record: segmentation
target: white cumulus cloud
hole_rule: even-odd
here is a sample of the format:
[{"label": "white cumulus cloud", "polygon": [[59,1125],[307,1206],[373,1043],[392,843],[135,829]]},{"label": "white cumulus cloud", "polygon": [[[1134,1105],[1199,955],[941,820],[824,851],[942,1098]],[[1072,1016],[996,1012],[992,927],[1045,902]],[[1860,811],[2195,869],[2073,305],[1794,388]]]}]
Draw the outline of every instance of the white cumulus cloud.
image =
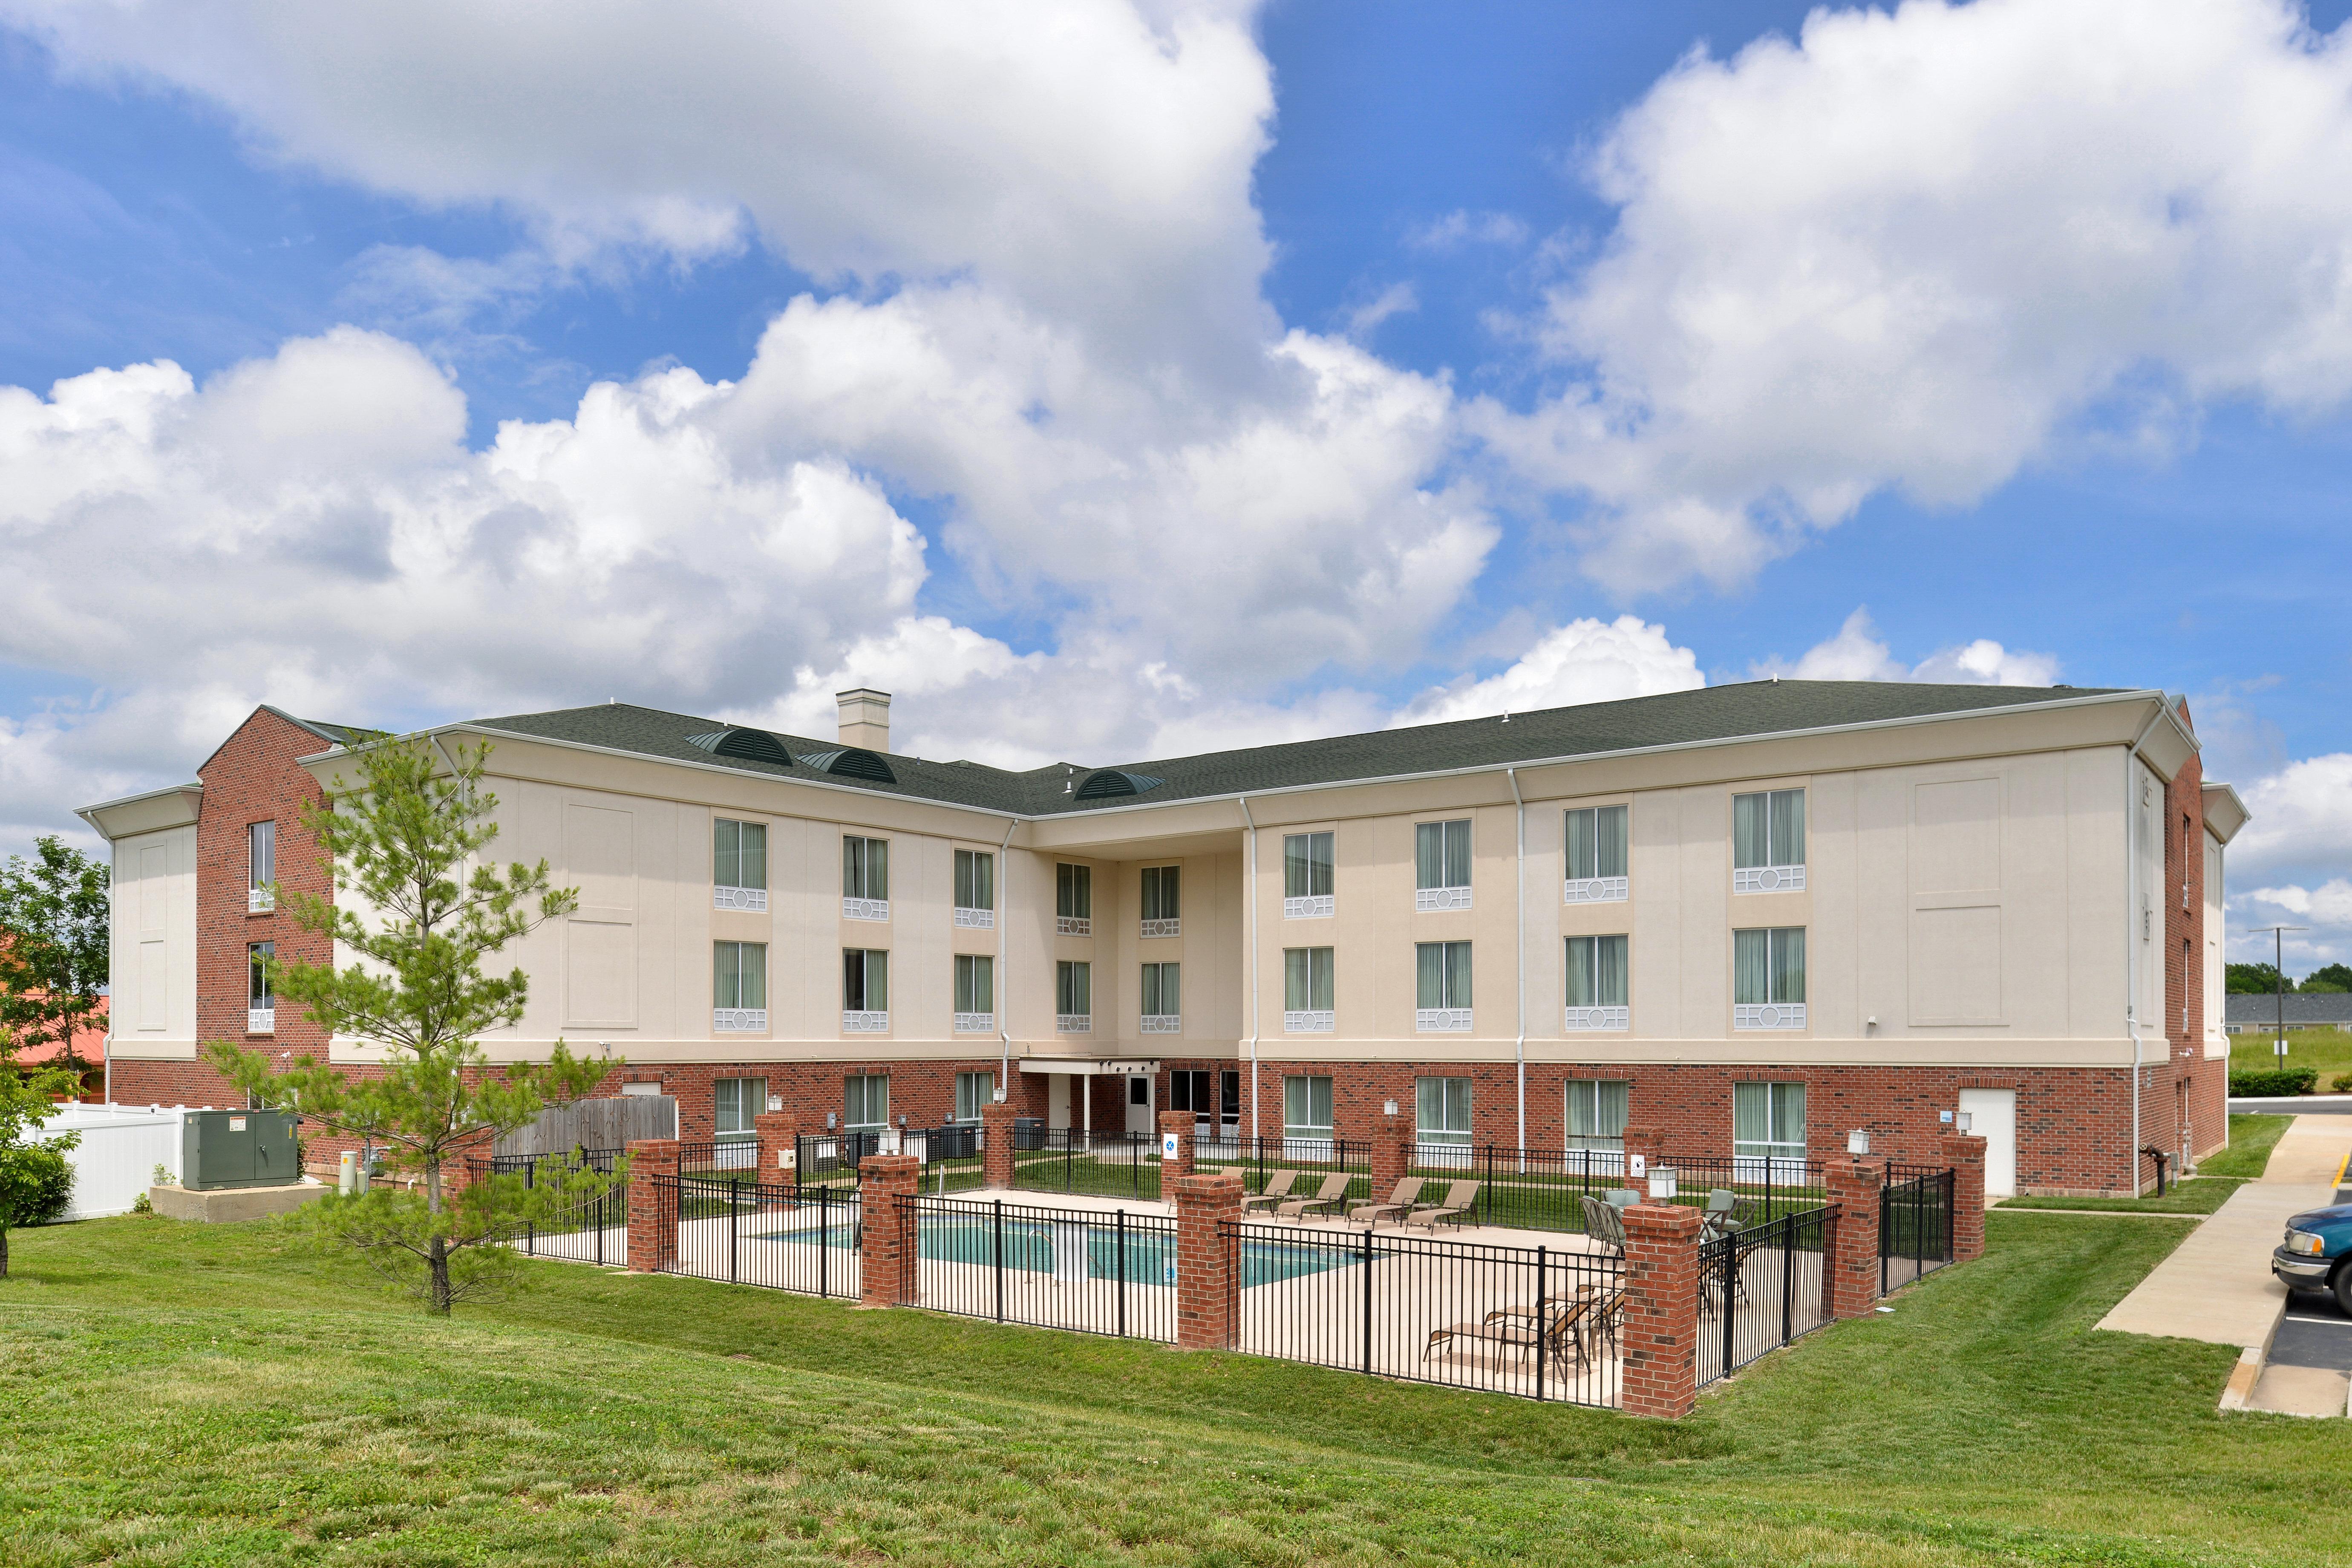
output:
[{"label": "white cumulus cloud", "polygon": [[1481,680],[1466,677],[1423,694],[1394,718],[1395,725],[1426,723],[1698,689],[1706,684],[1693,650],[1673,645],[1664,627],[1628,615],[1611,622],[1581,617],[1549,631],[1507,669]]},{"label": "white cumulus cloud", "polygon": [[1865,607],[1858,606],[1843,623],[1837,634],[1811,647],[1793,663],[1777,659],[1761,661],[1751,668],[1752,677],[1786,676],[1802,679],[1914,681],[1936,683],[2044,686],[2054,684],[2061,667],[2053,656],[2008,648],[1997,641],[1984,637],[1938,650],[1910,667],[1895,659]]}]

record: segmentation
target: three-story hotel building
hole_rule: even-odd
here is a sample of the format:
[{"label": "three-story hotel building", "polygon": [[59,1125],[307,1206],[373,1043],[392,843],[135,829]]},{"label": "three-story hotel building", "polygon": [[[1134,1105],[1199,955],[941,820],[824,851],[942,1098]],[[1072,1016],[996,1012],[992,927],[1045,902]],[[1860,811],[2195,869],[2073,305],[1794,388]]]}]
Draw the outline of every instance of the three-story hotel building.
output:
[{"label": "three-story hotel building", "polygon": [[[528,1059],[555,1040],[622,1058],[616,1089],[675,1094],[687,1137],[740,1137],[772,1106],[812,1127],[924,1127],[972,1119],[996,1093],[1048,1125],[1150,1131],[1161,1109],[1244,1136],[1349,1137],[1400,1106],[1425,1142],[1609,1149],[1629,1121],[1663,1128],[1668,1149],[1768,1157],[1830,1153],[1864,1129],[1877,1151],[1924,1157],[1959,1111],[1987,1136],[1992,1191],[2124,1192],[2154,1180],[2153,1150],[2188,1163],[2225,1142],[2226,1040],[2221,1016],[2222,854],[2246,814],[2228,785],[2203,782],[2187,705],[2161,692],[1780,680],[1149,762],[1013,770],[892,753],[885,693],[842,693],[839,734],[819,741],[617,703],[446,725],[436,745],[489,745],[500,860],[545,858],[579,905],[508,950],[532,980],[522,1022],[483,1041],[492,1059]],[[85,808],[114,855],[111,1096],[123,1101],[218,1101],[228,1092],[198,1055],[215,1038],[364,1068],[372,1050],[275,1005],[262,957],[335,957],[278,908],[273,889],[333,891],[300,810],[347,780],[359,732],[260,708],[181,786]]]}]

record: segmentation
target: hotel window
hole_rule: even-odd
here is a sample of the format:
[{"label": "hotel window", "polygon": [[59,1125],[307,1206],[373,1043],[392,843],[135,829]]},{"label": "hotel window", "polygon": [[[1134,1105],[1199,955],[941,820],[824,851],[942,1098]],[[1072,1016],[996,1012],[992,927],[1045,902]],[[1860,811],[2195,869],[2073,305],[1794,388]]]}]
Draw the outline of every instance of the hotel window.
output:
[{"label": "hotel window", "polygon": [[1564,1028],[1573,1031],[1625,1030],[1631,1022],[1628,997],[1628,937],[1621,934],[1566,938]]},{"label": "hotel window", "polygon": [[714,943],[713,1031],[718,1032],[740,1031],[763,1031],[769,1027],[765,994],[766,944],[719,941]]},{"label": "hotel window", "polygon": [[[1741,1174],[1741,1179],[1753,1180],[1759,1173],[1767,1180],[1801,1180],[1805,1154],[1805,1084],[1786,1082],[1743,1082],[1735,1084],[1735,1160],[1764,1162],[1763,1172]],[[1783,1161],[1795,1169],[1782,1167]]]},{"label": "hotel window", "polygon": [[1416,943],[1416,1030],[1422,1032],[1468,1032],[1472,1026],[1471,942],[1465,942]]},{"label": "hotel window", "polygon": [[1086,962],[1058,961],[1056,966],[1056,1030],[1065,1033],[1086,1033],[1091,1031],[1090,963]]},{"label": "hotel window", "polygon": [[248,824],[248,913],[267,912],[274,909],[275,858],[275,821],[263,821]]},{"label": "hotel window", "polygon": [[1738,893],[1801,890],[1806,885],[1805,838],[1805,793],[1801,788],[1733,795],[1734,892]]},{"label": "hotel window", "polygon": [[248,1012],[247,1033],[266,1034],[274,1032],[274,977],[270,970],[274,960],[274,942],[266,942],[248,945]]},{"label": "hotel window", "polygon": [[1332,1078],[1322,1076],[1290,1076],[1284,1078],[1284,1132],[1286,1139],[1329,1140],[1333,1131],[1332,1107]]},{"label": "hotel window", "polygon": [[993,958],[988,955],[958,954],[954,958],[954,1031],[961,1033],[987,1033],[995,1031],[993,999]]},{"label": "hotel window", "polygon": [[845,1130],[855,1132],[877,1132],[889,1123],[889,1079],[887,1075],[854,1075],[845,1079]]},{"label": "hotel window", "polygon": [[[1630,1082],[1625,1080],[1570,1079],[1566,1085],[1567,1150],[1571,1151],[1596,1151],[1622,1152],[1628,1111]],[[1594,1163],[1594,1167],[1615,1171],[1617,1165]]]},{"label": "hotel window", "polygon": [[957,1073],[955,1093],[956,1097],[955,1120],[960,1122],[975,1123],[981,1121],[983,1108],[995,1100],[995,1075],[986,1071]]},{"label": "hotel window", "polygon": [[1213,1120],[1214,1107],[1212,1101],[1212,1074],[1206,1070],[1171,1070],[1169,1110],[1192,1112],[1201,1119]]},{"label": "hotel window", "polygon": [[1056,866],[1056,935],[1085,937],[1091,935],[1091,869],[1089,866],[1063,863]]},{"label": "hotel window", "polygon": [[1329,1033],[1334,1028],[1334,949],[1328,947],[1285,949],[1285,1008],[1283,1028],[1289,1033]]},{"label": "hotel window", "polygon": [[843,912],[845,918],[882,921],[889,919],[887,872],[887,839],[845,836],[843,842]]},{"label": "hotel window", "polygon": [[888,1031],[888,952],[880,950],[844,950],[843,1027],[845,1032],[881,1033]]},{"label": "hotel window", "polygon": [[1429,911],[1470,908],[1471,896],[1471,822],[1467,819],[1415,825],[1416,911]]},{"label": "hotel window", "polygon": [[1734,931],[1734,1028],[1741,1030],[1801,1029],[1806,1027],[1805,927]]},{"label": "hotel window", "polygon": [[767,1110],[767,1081],[766,1078],[723,1078],[714,1081],[714,1117],[716,1139],[721,1142],[742,1142],[756,1139],[755,1117]]},{"label": "hotel window", "polygon": [[720,818],[713,823],[713,909],[764,911],[768,908],[765,825]]},{"label": "hotel window", "polygon": [[954,852],[954,925],[970,929],[994,929],[994,855],[991,852],[959,849]]},{"label": "hotel window", "polygon": [[1145,867],[1141,872],[1141,938],[1174,938],[1181,933],[1180,885],[1180,866]]},{"label": "hotel window", "polygon": [[1285,919],[1329,917],[1334,911],[1334,833],[1328,832],[1286,835],[1284,841],[1284,866],[1285,886],[1284,913]]},{"label": "hotel window", "polygon": [[1141,1032],[1146,1033],[1181,1033],[1181,965],[1176,963],[1148,963],[1141,965]]},{"label": "hotel window", "polygon": [[1416,1139],[1421,1144],[1467,1146],[1471,1142],[1472,1080],[1465,1077],[1423,1077],[1416,1079]]},{"label": "hotel window", "polygon": [[1628,898],[1628,807],[1622,805],[1570,810],[1565,814],[1566,879],[1564,888],[1565,901],[1571,903],[1621,901]]}]

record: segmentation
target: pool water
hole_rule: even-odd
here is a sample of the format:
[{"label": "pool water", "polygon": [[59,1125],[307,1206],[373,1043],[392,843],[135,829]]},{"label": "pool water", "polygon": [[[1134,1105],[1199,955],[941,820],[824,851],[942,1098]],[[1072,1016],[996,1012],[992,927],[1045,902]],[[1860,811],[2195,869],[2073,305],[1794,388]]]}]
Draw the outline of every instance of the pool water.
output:
[{"label": "pool water", "polygon": [[[1273,1283],[1360,1263],[1360,1254],[1327,1246],[1292,1246],[1247,1240],[1241,1260],[1244,1288]],[[919,1219],[918,1249],[921,1258],[987,1266],[994,1258],[993,1226],[987,1218],[927,1215]],[[1157,1230],[1130,1230],[1124,1237],[1125,1279],[1130,1284],[1175,1285],[1178,1240],[1172,1234]],[[1007,1268],[1048,1274],[1055,1271],[1055,1225],[1029,1219],[1007,1219],[1003,1226],[1003,1263]],[[1110,1226],[1085,1226],[1085,1268],[1088,1279],[1109,1279],[1119,1275],[1120,1237]],[[812,1246],[823,1240],[838,1248],[852,1245],[852,1226],[843,1222],[824,1232],[812,1226],[767,1233],[756,1238]],[[1075,1255],[1076,1237],[1067,1242]]]}]

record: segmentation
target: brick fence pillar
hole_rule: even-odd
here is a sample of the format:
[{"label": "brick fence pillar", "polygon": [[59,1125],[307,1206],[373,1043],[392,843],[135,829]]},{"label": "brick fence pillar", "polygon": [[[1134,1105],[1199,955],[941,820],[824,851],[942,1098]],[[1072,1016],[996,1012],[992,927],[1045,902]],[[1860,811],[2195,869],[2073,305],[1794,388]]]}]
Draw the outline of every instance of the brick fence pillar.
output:
[{"label": "brick fence pillar", "polygon": [[798,1184],[797,1160],[799,1124],[797,1113],[790,1111],[762,1111],[754,1116],[754,1128],[758,1142],[756,1163],[757,1180],[763,1184]]},{"label": "brick fence pillar", "polygon": [[1162,1188],[1171,1192],[1176,1211],[1178,1236],[1177,1346],[1181,1349],[1223,1349],[1229,1345],[1231,1297],[1230,1254],[1219,1226],[1239,1217],[1244,1189],[1239,1170],[1228,1169],[1212,1173],[1179,1176]]},{"label": "brick fence pillar", "polygon": [[1943,1157],[1953,1172],[1953,1220],[1951,1242],[1955,1262],[1971,1261],[1981,1257],[1984,1247],[1985,1179],[1984,1171],[1986,1138],[1971,1134],[1948,1133],[1941,1137],[1939,1146]]},{"label": "brick fence pillar", "polygon": [[1857,1159],[1831,1160],[1824,1168],[1832,1231],[1826,1242],[1823,1268],[1824,1311],[1832,1319],[1852,1318],[1871,1312],[1878,1298],[1881,1280],[1880,1234],[1884,1171],[1881,1166]]},{"label": "brick fence pillar", "polygon": [[1627,1414],[1675,1418],[1688,1414],[1696,1403],[1701,1212],[1689,1206],[1643,1202],[1628,1206],[1622,1215],[1625,1236],[1624,1311],[1620,1335],[1622,1407]]},{"label": "brick fence pillar", "polygon": [[666,1177],[674,1183],[680,1171],[681,1145],[677,1140],[638,1140],[626,1144],[629,1162],[627,1267],[630,1271],[656,1271],[677,1257],[678,1218],[675,1186],[656,1188],[656,1177]]},{"label": "brick fence pillar", "polygon": [[1157,1117],[1164,1152],[1165,1141],[1171,1133],[1178,1136],[1178,1156],[1172,1161],[1162,1154],[1161,1173],[1162,1191],[1166,1192],[1171,1180],[1193,1174],[1194,1169],[1195,1118],[1193,1112],[1183,1110],[1162,1110]]},{"label": "brick fence pillar", "polygon": [[984,1185],[991,1189],[1010,1190],[1014,1186],[1017,1108],[1008,1101],[985,1103],[982,1110]]},{"label": "brick fence pillar", "polygon": [[899,1154],[876,1154],[866,1157],[859,1165],[863,1243],[861,1261],[861,1305],[867,1307],[887,1307],[914,1300],[918,1261],[916,1205],[899,1201],[915,1195],[923,1163],[917,1156]]},{"label": "brick fence pillar", "polygon": [[1412,1116],[1402,1113],[1394,1115],[1383,1115],[1372,1121],[1370,1136],[1370,1195],[1372,1201],[1385,1203],[1398,1183],[1406,1177],[1416,1158],[1416,1126]]},{"label": "brick fence pillar", "polygon": [[[1664,1134],[1657,1127],[1646,1125],[1628,1125],[1623,1130],[1622,1142],[1626,1158],[1626,1184],[1646,1194],[1646,1173],[1657,1166],[1664,1155]],[[1641,1159],[1642,1177],[1636,1178],[1634,1160]]]}]

